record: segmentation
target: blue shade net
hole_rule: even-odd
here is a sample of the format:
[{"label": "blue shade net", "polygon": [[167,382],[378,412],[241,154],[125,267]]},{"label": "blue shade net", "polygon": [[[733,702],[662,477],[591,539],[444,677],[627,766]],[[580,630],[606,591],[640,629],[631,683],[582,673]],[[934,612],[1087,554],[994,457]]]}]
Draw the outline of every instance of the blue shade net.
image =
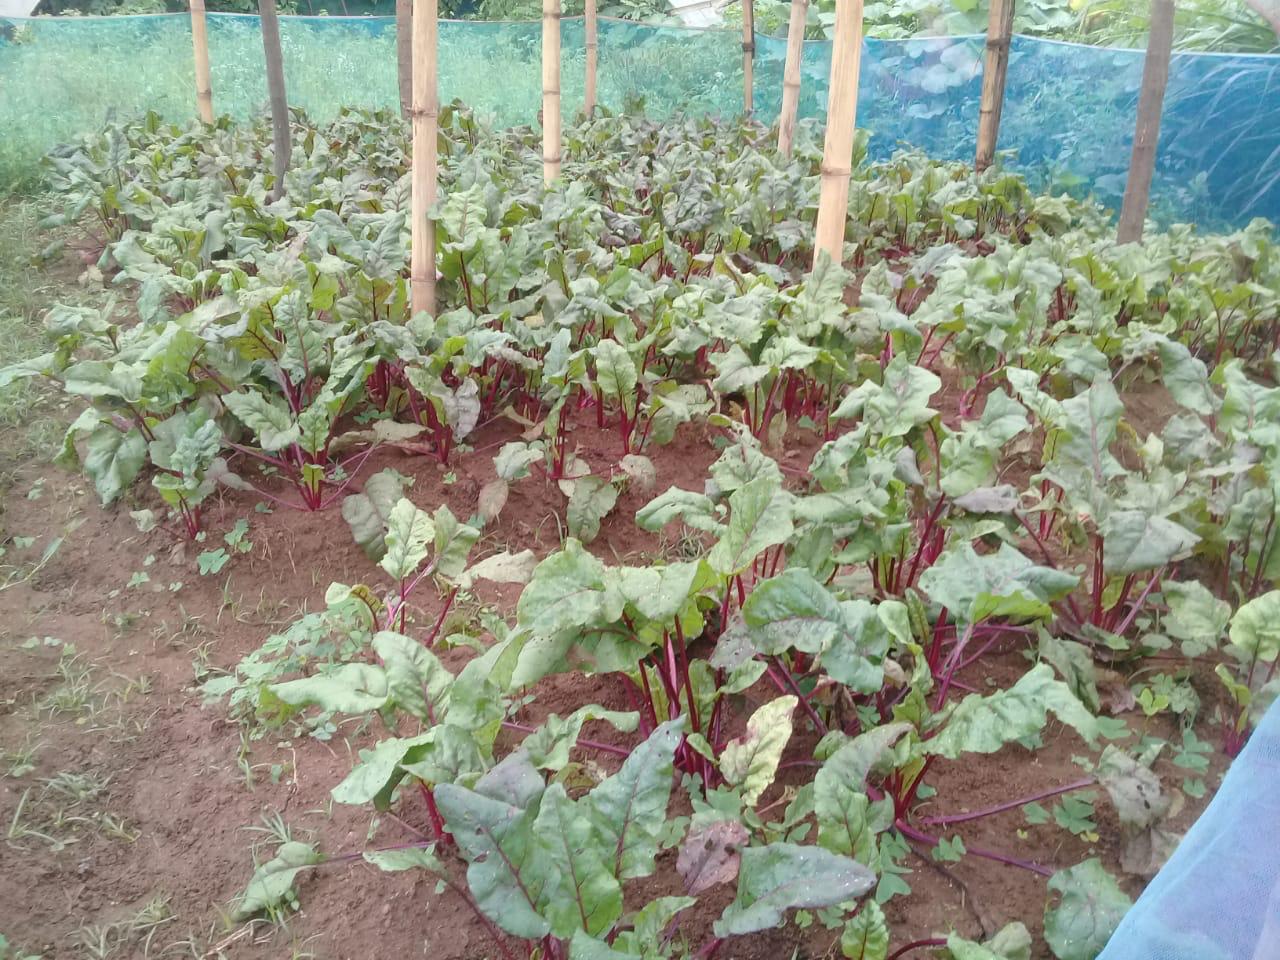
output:
[{"label": "blue shade net", "polygon": [[1280,703],[1272,706],[1229,771],[1215,797],[1121,923],[1098,960],[1276,960],[1280,953]]},{"label": "blue shade net", "polygon": [[[156,16],[0,21],[0,184],[34,174],[36,158],[56,144],[94,128],[110,117],[126,117],[151,108],[174,120],[194,114],[190,23],[186,14]],[[1280,56],[1178,53],[1173,56],[1161,130],[1152,212],[1159,220],[1193,222],[1212,228],[1238,227],[1259,216],[1280,224]],[[1018,36],[1012,43],[999,148],[1014,152],[1010,164],[1038,187],[1092,196],[1113,208],[1119,204],[1130,154],[1143,51],[1093,47]],[[974,153],[982,73],[983,37],[865,41],[857,122],[872,133],[870,157],[884,160],[900,147],[915,146],[937,157],[969,161]],[[648,115],[659,118],[680,112],[727,116],[742,110],[741,34],[727,29],[701,30],[601,19],[599,101],[613,110],[640,96]],[[383,17],[284,17],[282,35],[290,103],[321,120],[343,106],[396,107],[395,19]],[[535,123],[540,104],[540,24],[443,21],[439,30],[441,100],[461,99],[500,126]],[[213,91],[217,112],[245,118],[267,102],[257,17],[212,13],[209,17]],[[765,124],[777,119],[786,41],[761,35],[756,38],[755,114]],[[801,116],[822,118],[827,101],[831,44],[809,41],[803,53]],[[585,52],[582,20],[563,21],[562,85],[566,118],[581,106]]]}]

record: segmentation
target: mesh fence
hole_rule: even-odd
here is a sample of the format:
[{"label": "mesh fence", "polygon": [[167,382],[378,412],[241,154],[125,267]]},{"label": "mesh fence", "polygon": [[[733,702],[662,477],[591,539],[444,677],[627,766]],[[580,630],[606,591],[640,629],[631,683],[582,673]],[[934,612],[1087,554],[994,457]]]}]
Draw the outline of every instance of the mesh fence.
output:
[{"label": "mesh fence", "polygon": [[[175,120],[194,113],[189,17],[180,15],[0,21],[0,182],[32,174],[36,158],[55,144],[99,125],[107,118],[153,109]],[[1280,221],[1280,56],[1175,53],[1168,86],[1152,200],[1157,217],[1218,227],[1241,226],[1256,215]],[[1016,37],[1011,52],[1000,147],[1017,153],[1012,163],[1037,186],[1092,195],[1114,207],[1122,194],[1142,70],[1143,52]],[[940,158],[969,159],[974,151],[981,84],[983,37],[865,41],[857,124],[872,131],[871,156],[884,159],[899,145],[917,146]],[[631,97],[642,97],[648,114],[659,118],[677,112],[728,115],[742,109],[741,35],[731,30],[698,30],[603,19],[600,24],[599,102],[617,110]],[[282,34],[290,103],[321,119],[344,105],[394,107],[397,102],[393,18],[282,17]],[[535,123],[540,105],[540,24],[449,21],[440,26],[440,90],[443,101],[460,98],[499,125]],[[267,98],[257,17],[211,13],[209,29],[215,109],[242,117],[262,108]],[[773,122],[780,103],[785,40],[757,36],[755,98],[759,120]],[[804,49],[801,116],[822,117],[826,107],[831,47],[827,42],[808,42]],[[563,104],[569,118],[581,107],[585,56],[582,20],[563,22]]]}]

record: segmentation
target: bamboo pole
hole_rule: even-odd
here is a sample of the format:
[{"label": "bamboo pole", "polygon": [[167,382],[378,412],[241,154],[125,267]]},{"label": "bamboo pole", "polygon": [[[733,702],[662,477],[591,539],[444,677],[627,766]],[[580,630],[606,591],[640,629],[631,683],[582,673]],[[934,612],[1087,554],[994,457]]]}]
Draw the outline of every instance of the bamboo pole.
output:
[{"label": "bamboo pole", "polygon": [[413,108],[412,66],[413,56],[413,0],[395,0],[398,93],[401,113],[406,118],[411,116]]},{"label": "bamboo pole", "polygon": [[210,64],[208,44],[205,0],[190,0],[189,6],[191,19],[194,57],[195,86],[198,114],[202,122],[209,124],[214,123],[214,114],[212,98]]},{"label": "bamboo pole", "polygon": [[743,107],[745,115],[750,116],[753,111],[753,86],[754,80],[753,73],[755,48],[754,39],[754,0],[742,0],[743,38],[742,42],[744,82]]},{"label": "bamboo pole", "polygon": [[987,33],[975,165],[977,172],[987,169],[994,161],[1004,98],[1015,4],[1015,0],[991,0]]},{"label": "bamboo pole", "polygon": [[1141,240],[1149,201],[1159,135],[1161,116],[1171,57],[1174,16],[1174,0],[1153,0],[1149,36],[1138,105],[1135,132],[1128,175],[1117,232],[1117,239],[1120,244]]},{"label": "bamboo pole", "polygon": [[558,178],[561,171],[561,111],[560,68],[561,50],[560,23],[561,13],[560,0],[543,0],[542,63],[543,103],[542,111],[544,180],[549,183]]},{"label": "bamboo pole", "polygon": [[827,118],[816,229],[814,266],[825,252],[837,266],[843,262],[843,242],[846,222],[855,125],[862,40],[863,0],[837,0]]},{"label": "bamboo pole", "polygon": [[275,0],[258,0],[263,42],[273,132],[274,174],[275,180],[271,196],[273,202],[283,196],[285,185],[284,178],[290,162],[291,146],[290,125],[277,11]]},{"label": "bamboo pole", "polygon": [[808,0],[792,0],[788,30],[781,110],[779,120],[778,150],[784,156],[790,156],[793,144],[801,84],[801,64],[808,9]]},{"label": "bamboo pole", "polygon": [[412,80],[413,84],[411,202],[411,300],[413,313],[424,312],[435,316],[436,247],[435,224],[429,215],[437,195],[437,146],[439,105],[437,77],[438,69],[438,17],[437,0],[415,0],[412,17]]},{"label": "bamboo pole", "polygon": [[591,118],[596,105],[598,61],[598,41],[597,4],[596,0],[585,0],[584,11],[585,46],[586,53],[585,84],[583,111],[586,117]]}]

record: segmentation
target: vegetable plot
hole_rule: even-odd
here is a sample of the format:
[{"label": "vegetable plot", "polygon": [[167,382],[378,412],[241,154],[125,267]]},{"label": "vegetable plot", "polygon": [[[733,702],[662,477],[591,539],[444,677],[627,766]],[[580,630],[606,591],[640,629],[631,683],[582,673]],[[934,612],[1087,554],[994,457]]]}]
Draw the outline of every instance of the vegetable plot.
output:
[{"label": "vegetable plot", "polygon": [[[1177,838],[1171,822],[1187,797],[1202,797],[1210,741],[1233,756],[1280,685],[1280,554],[1275,526],[1280,454],[1280,256],[1265,222],[1226,238],[1180,229],[1120,248],[1100,210],[1038,194],[998,168],[979,175],[909,153],[854,173],[847,263],[808,271],[820,151],[807,127],[786,161],[759,125],[603,117],[567,131],[563,181],[543,187],[535,132],[490,132],[457,105],[442,112],[438,316],[411,315],[407,305],[405,129],[396,117],[351,112],[322,127],[297,117],[286,196],[270,203],[264,183],[270,139],[264,124],[178,128],[147,116],[58,151],[49,172],[67,207],[51,220],[84,222],[102,249],[98,268],[138,296],[136,323],[122,309],[49,311],[57,349],[0,377],[48,376],[88,403],[68,433],[63,456],[90,476],[102,501],[152,501],[180,538],[201,536],[201,503],[212,494],[342,516],[370,564],[205,688],[256,736],[272,726],[320,732],[342,718],[379,718],[332,799],[388,815],[366,850],[338,853],[291,841],[257,869],[238,908],[241,917],[285,909],[304,873],[358,857],[389,871],[424,870],[468,904],[500,956],[580,959],[735,956],[734,940],[785,927],[803,954],[877,960],[923,950],[957,958],[1092,958]],[[1045,886],[1046,910],[972,942],[949,929],[906,943],[890,927],[922,869],[959,877],[977,860],[1001,865]],[[999,754],[1033,773],[1036,750],[1067,740],[1080,776],[975,811],[939,774]],[[452,465],[467,457],[494,462],[470,517],[418,500],[409,477],[365,465],[383,447]],[[564,536],[550,553],[487,538],[516,490],[536,486],[556,497]],[[681,434],[704,436],[717,449],[700,484],[660,489],[665,447]],[[1075,861],[1028,857],[1010,812],[1077,837],[1091,854]],[[593,548],[632,524],[659,546],[648,563]],[[570,674],[583,697],[564,717],[540,706],[541,692]],[[468,441],[501,418],[519,436],[475,450]],[[487,582],[519,586],[514,604],[479,603]],[[585,429],[607,438],[605,460],[578,441]]]}]

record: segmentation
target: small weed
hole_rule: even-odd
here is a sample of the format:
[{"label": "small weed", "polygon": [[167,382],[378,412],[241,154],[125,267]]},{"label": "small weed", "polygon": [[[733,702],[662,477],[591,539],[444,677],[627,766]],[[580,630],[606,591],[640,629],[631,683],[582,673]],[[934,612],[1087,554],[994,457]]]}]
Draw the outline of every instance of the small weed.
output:
[{"label": "small weed", "polygon": [[151,957],[156,936],[163,927],[175,919],[167,897],[157,895],[141,907],[134,915],[118,922],[85,926],[76,931],[72,938],[73,945],[93,960],[105,960],[120,955]]},{"label": "small weed", "polygon": [[27,788],[23,793],[19,801],[6,833],[6,839],[12,846],[28,838],[39,839],[49,844],[55,851],[63,848],[67,843],[35,829],[24,819],[31,793],[31,788]]},{"label": "small weed", "polygon": [[30,733],[22,747],[4,753],[3,757],[8,766],[6,775],[13,778],[23,777],[35,769],[35,760],[40,746]]},{"label": "small weed", "polygon": [[242,828],[248,832],[265,834],[265,840],[259,842],[268,842],[278,845],[294,841],[292,829],[285,821],[279,812],[263,813],[261,826],[249,826]]},{"label": "small weed", "polygon": [[94,801],[105,791],[109,783],[109,777],[100,777],[93,774],[70,772],[62,772],[45,781],[45,790],[46,794],[63,800],[71,804],[82,804]]},{"label": "small weed", "polygon": [[57,675],[61,681],[57,687],[39,702],[39,708],[52,718],[63,715],[92,715],[96,709],[92,694],[92,671],[80,655],[63,653],[57,668]]}]

